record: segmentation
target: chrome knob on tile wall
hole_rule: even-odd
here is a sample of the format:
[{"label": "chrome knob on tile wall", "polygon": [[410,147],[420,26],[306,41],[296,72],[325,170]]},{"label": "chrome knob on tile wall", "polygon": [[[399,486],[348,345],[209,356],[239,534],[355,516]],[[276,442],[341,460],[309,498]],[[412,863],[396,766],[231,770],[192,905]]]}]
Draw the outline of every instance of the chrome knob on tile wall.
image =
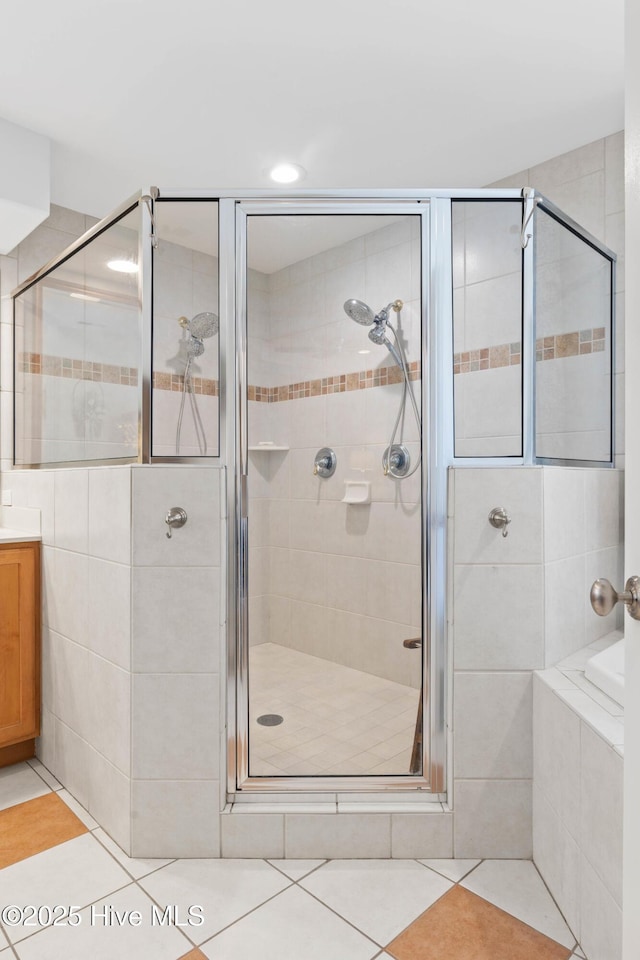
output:
[{"label": "chrome knob on tile wall", "polygon": [[186,524],[187,520],[187,513],[183,508],[177,507],[172,507],[167,513],[165,517],[165,522],[169,528],[166,534],[167,538],[171,539],[173,528],[180,528]]},{"label": "chrome knob on tile wall", "polygon": [[492,509],[488,517],[490,524],[497,529],[502,529],[502,535],[504,539],[508,536],[508,526],[511,522],[511,518],[503,507],[497,507]]},{"label": "chrome knob on tile wall", "polygon": [[603,578],[598,579],[593,583],[590,593],[591,606],[596,614],[600,616],[607,616],[619,601],[625,604],[628,612],[633,619],[640,620],[640,577],[632,576],[627,579],[624,592],[618,593],[609,581]]}]

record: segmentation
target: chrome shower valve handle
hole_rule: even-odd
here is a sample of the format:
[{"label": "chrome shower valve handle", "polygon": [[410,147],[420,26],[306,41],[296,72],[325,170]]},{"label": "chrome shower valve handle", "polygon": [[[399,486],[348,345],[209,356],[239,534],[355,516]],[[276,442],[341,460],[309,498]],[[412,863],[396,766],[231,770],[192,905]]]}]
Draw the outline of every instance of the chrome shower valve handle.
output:
[{"label": "chrome shower valve handle", "polygon": [[332,476],[335,472],[337,461],[336,453],[330,448],[326,447],[318,450],[314,459],[313,475],[326,479]]}]

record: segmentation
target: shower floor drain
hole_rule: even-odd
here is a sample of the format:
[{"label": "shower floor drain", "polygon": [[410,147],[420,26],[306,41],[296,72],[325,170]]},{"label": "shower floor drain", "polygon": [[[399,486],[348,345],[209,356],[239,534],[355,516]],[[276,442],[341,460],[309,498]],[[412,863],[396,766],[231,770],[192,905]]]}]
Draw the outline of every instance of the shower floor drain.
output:
[{"label": "shower floor drain", "polygon": [[279,715],[275,714],[265,714],[257,718],[257,723],[266,726],[275,726],[283,723],[283,717]]}]

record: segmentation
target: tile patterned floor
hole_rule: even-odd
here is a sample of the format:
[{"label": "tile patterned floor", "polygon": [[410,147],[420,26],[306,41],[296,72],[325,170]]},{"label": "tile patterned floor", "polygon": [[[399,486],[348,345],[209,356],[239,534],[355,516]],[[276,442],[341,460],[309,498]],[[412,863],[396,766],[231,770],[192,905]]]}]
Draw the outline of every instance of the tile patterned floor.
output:
[{"label": "tile patterned floor", "polygon": [[[418,706],[419,690],[272,643],[265,643],[250,648],[251,703],[250,718],[250,774],[256,776],[311,775],[408,774]],[[268,727],[257,724],[257,716],[274,713],[283,716],[284,722],[278,726]]]},{"label": "tile patterned floor", "polygon": [[[304,860],[137,860],[128,858],[36,760],[1,771],[0,783],[0,915],[0,960],[141,960],[300,960],[478,960],[561,960],[583,956],[531,861],[423,860]],[[77,921],[54,926],[46,911],[12,925],[8,906],[75,906]],[[189,925],[189,906],[200,905],[205,922]],[[160,922],[169,904],[174,923]]]}]

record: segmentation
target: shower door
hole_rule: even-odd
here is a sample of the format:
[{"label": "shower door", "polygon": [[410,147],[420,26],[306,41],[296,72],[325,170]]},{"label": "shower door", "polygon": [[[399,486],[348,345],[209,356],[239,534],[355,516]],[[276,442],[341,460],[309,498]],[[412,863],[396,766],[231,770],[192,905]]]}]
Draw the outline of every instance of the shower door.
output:
[{"label": "shower door", "polygon": [[425,785],[428,702],[424,598],[426,593],[423,494],[427,479],[422,450],[423,250],[429,207],[415,203],[306,202],[302,204],[244,203],[238,209],[238,268],[241,405],[238,458],[242,556],[238,618],[237,787],[282,790],[285,781],[299,788],[336,789],[337,778],[353,786]]}]

